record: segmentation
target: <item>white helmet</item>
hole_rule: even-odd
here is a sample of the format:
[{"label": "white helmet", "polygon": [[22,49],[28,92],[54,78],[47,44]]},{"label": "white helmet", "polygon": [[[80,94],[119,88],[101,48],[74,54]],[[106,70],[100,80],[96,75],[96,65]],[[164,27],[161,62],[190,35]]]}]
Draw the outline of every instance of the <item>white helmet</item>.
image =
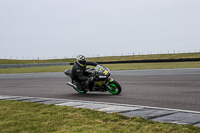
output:
[{"label": "white helmet", "polygon": [[76,59],[76,62],[82,67],[84,67],[86,64],[86,58],[82,55],[78,55]]}]

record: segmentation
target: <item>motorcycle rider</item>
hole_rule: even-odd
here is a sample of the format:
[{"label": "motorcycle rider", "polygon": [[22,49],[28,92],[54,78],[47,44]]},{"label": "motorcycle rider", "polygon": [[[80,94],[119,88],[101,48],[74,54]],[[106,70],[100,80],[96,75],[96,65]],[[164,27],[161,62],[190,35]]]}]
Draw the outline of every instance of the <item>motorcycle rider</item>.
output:
[{"label": "motorcycle rider", "polygon": [[77,87],[80,91],[83,90],[84,90],[81,84],[82,80],[83,81],[85,82],[87,87],[89,87],[89,84],[93,81],[93,77],[88,77],[86,72],[85,72],[87,64],[88,65],[96,66],[98,65],[97,63],[92,61],[88,62],[86,60],[85,56],[81,55],[78,55],[76,59],[76,61],[73,66],[72,71],[71,77],[74,82],[75,82]]}]

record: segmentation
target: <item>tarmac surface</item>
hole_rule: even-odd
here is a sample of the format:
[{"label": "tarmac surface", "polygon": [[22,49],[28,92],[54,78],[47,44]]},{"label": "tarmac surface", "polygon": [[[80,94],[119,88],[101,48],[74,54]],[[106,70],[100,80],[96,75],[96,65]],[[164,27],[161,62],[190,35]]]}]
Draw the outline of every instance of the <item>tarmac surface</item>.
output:
[{"label": "tarmac surface", "polygon": [[200,69],[169,69],[147,70],[134,70],[112,71],[112,77],[118,81],[121,85],[123,90],[121,94],[116,96],[108,93],[92,92],[94,93],[80,94],[76,93],[73,89],[65,84],[66,80],[71,81],[62,73],[39,73],[17,74],[0,74],[0,100],[11,100],[35,102],[46,104],[54,104],[60,106],[70,106],[78,108],[87,108],[110,113],[114,112],[122,114],[129,117],[135,116],[160,122],[165,122],[179,124],[186,124],[200,127],[200,92],[199,88],[200,84],[199,80],[200,78]]},{"label": "tarmac surface", "polygon": [[104,102],[125,104],[157,107],[196,111],[200,111],[200,68],[195,68],[191,69],[168,69],[146,70],[128,70],[112,71],[111,73],[113,78],[119,82],[122,88],[122,93],[119,95],[113,95],[107,92],[89,92],[86,94],[79,94],[69,86],[66,85],[66,81],[70,81],[70,79],[63,74],[65,73],[43,73],[9,74],[0,74],[0,95],[35,97],[50,98],[65,99],[78,100],[91,101]]}]

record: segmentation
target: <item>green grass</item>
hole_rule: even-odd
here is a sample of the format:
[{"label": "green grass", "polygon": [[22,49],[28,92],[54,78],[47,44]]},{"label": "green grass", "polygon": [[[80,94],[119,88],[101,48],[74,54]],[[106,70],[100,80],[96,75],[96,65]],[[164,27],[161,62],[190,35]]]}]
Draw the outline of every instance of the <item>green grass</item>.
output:
[{"label": "green grass", "polygon": [[[160,69],[179,68],[200,68],[200,62],[196,61],[198,62],[186,62],[158,63],[138,63],[118,64],[109,64],[103,65],[113,70],[121,70],[148,69]],[[183,54],[167,54],[149,55],[145,55],[125,56],[115,56],[105,57],[89,58],[86,60],[91,61],[99,62],[114,61],[132,60],[136,60],[155,59],[171,59],[190,58],[200,58],[200,53],[185,53]],[[47,67],[32,67],[18,68],[14,68],[0,69],[0,74],[9,73],[26,73],[45,72],[62,72],[66,69],[71,69],[72,66],[49,66]],[[39,63],[49,63],[68,62],[75,62],[75,59],[64,59],[44,60],[6,60],[0,59],[0,64],[20,64]]]},{"label": "green grass", "polygon": [[102,133],[106,132],[113,133],[117,133],[121,132],[126,133],[170,133],[200,133],[200,128],[192,126],[184,125],[179,125],[163,123],[155,122],[141,118],[131,117],[126,117],[122,115],[116,113],[108,114],[103,112],[95,111],[88,109],[80,109],[64,106],[47,105],[36,103],[25,102],[13,101],[0,101],[0,132],[5,133],[9,132],[10,133],[16,133],[20,132],[25,133],[48,133],[46,132],[65,133],[79,132],[88,133]]},{"label": "green grass", "polygon": [[185,53],[181,54],[162,54],[146,55],[140,55],[124,56],[119,56],[103,57],[89,58],[88,60],[92,61],[101,62],[108,61],[106,62],[113,61],[122,61],[137,60],[143,60],[158,59],[173,59],[188,58],[200,58],[200,53]]},{"label": "green grass", "polygon": [[[111,70],[128,70],[145,69],[163,69],[180,68],[200,68],[200,62],[173,62],[169,63],[136,63],[118,64],[108,64],[102,65],[106,67],[107,67]],[[71,67],[73,66],[50,66],[46,67],[30,67],[18,68],[14,68],[0,69],[0,74],[15,73],[29,73],[46,72],[64,72],[64,70],[73,68]]]},{"label": "green grass", "polygon": [[[88,61],[102,62],[115,61],[122,61],[127,60],[125,61],[132,60],[139,60],[156,59],[172,59],[189,58],[200,58],[200,53],[183,53],[181,54],[164,54],[146,55],[141,55],[123,56],[115,56],[103,57],[87,58]],[[69,58],[71,59],[60,59],[42,60],[16,60],[0,59],[0,64],[24,64],[41,63],[52,63],[69,62],[75,62],[75,59],[73,58]]]},{"label": "green grass", "polygon": [[0,74],[16,73],[32,73],[47,72],[63,72],[67,69],[71,69],[73,67],[71,66],[48,66],[44,67],[32,67],[16,68],[12,68],[0,69]]},{"label": "green grass", "polygon": [[103,65],[109,68],[111,70],[130,70],[147,69],[165,69],[182,68],[200,68],[200,62],[173,62],[169,63],[168,62],[164,63],[135,63],[119,64],[109,64]]},{"label": "green grass", "polygon": [[75,62],[75,59],[58,59],[44,60],[18,60],[4,59],[0,59],[0,64],[28,64],[43,63],[55,63],[70,62]]}]

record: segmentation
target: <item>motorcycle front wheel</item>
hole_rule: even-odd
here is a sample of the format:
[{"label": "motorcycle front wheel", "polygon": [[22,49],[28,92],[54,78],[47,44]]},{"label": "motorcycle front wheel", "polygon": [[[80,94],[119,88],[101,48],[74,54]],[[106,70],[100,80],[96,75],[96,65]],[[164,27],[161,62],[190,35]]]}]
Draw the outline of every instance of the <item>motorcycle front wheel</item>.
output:
[{"label": "motorcycle front wheel", "polygon": [[116,95],[120,94],[121,92],[121,87],[119,83],[117,81],[113,80],[112,82],[107,82],[109,83],[105,86],[107,90],[108,91],[113,94]]}]

